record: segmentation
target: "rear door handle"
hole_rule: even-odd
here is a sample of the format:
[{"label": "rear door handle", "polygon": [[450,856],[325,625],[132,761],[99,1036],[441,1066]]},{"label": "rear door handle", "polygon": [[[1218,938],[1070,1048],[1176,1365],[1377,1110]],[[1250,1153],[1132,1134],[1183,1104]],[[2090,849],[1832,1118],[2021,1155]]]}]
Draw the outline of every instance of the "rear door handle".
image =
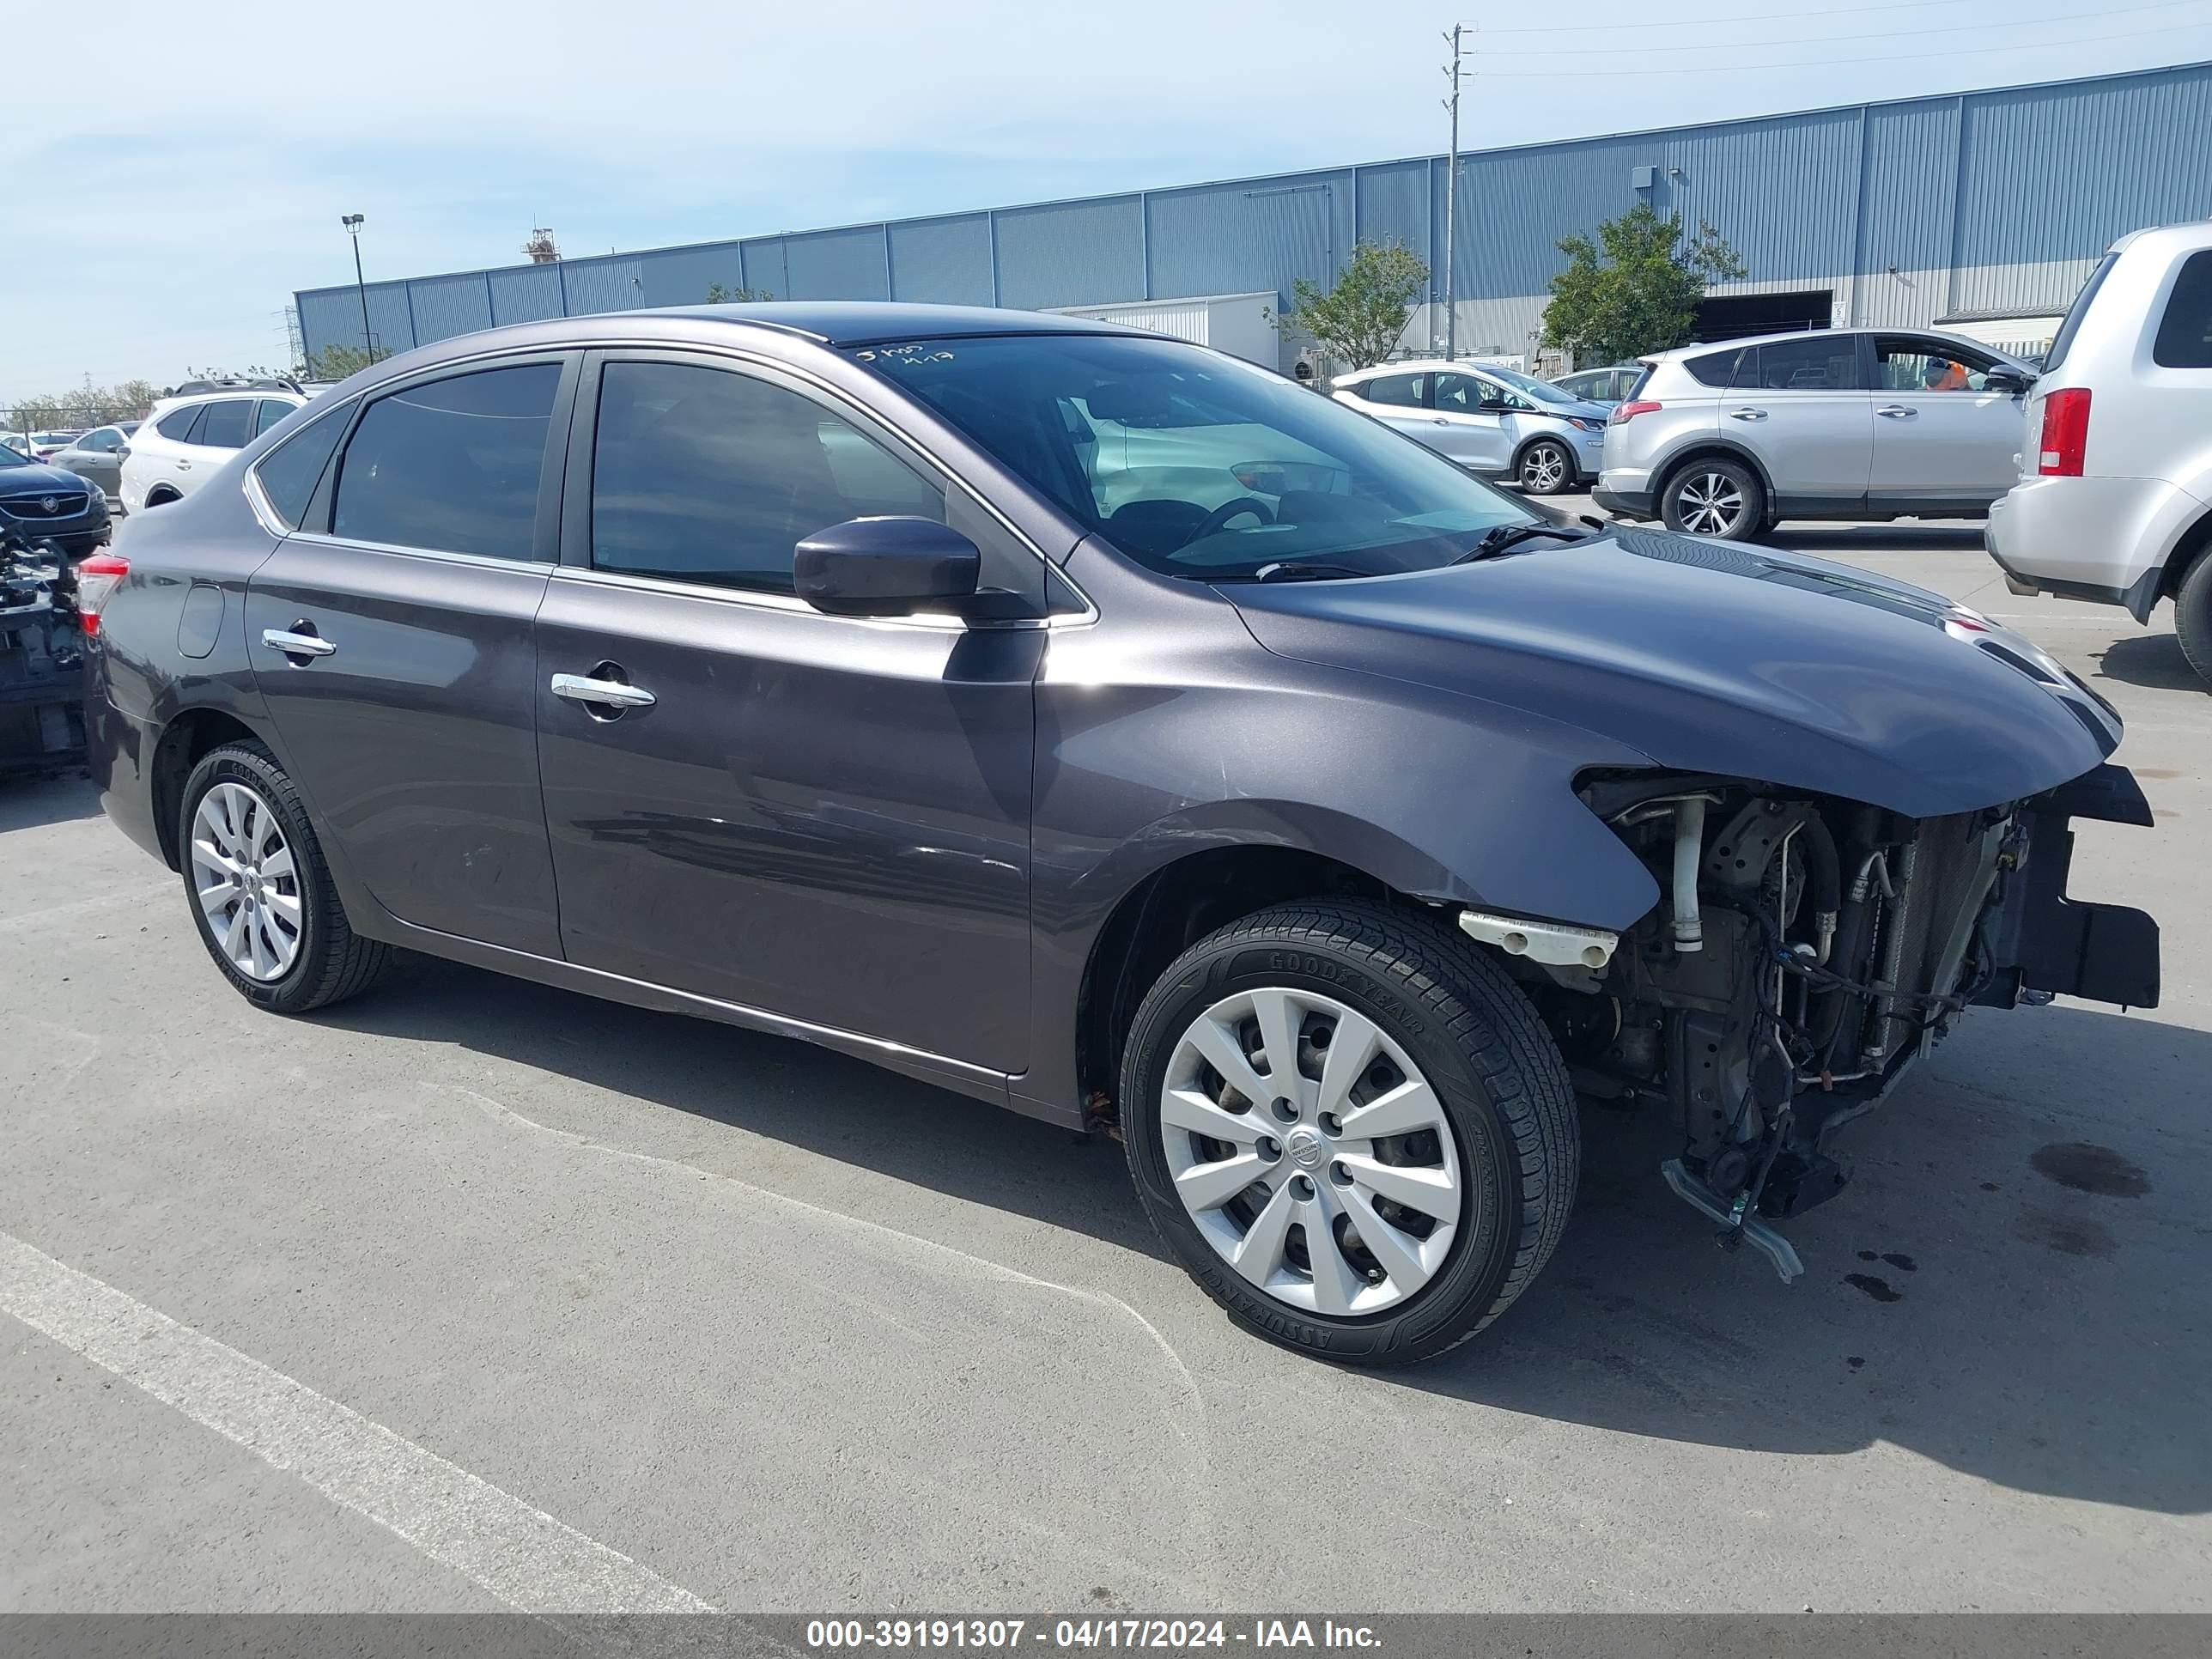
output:
[{"label": "rear door handle", "polygon": [[1763,421],[1768,417],[1768,412],[1763,409],[1753,407],[1743,407],[1730,411],[1731,417],[1746,422],[1755,422]]},{"label": "rear door handle", "polygon": [[565,699],[616,710],[654,707],[657,700],[649,690],[614,679],[564,673],[552,675],[550,686],[553,695]]},{"label": "rear door handle", "polygon": [[313,633],[272,629],[264,629],[261,636],[263,644],[290,657],[322,658],[334,654],[337,647],[335,643],[325,640]]},{"label": "rear door handle", "polygon": [[177,459],[174,463],[175,469],[180,471],[191,471],[192,463],[186,459]]},{"label": "rear door handle", "polygon": [[1910,406],[1893,404],[1880,408],[1876,412],[1882,417],[1899,420],[1915,418],[1917,411]]}]

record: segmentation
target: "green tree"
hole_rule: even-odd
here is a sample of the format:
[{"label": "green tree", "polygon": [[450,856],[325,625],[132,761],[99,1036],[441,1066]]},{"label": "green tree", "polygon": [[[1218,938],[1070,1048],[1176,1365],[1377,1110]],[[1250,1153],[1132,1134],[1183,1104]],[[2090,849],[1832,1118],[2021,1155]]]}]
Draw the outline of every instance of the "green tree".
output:
[{"label": "green tree", "polygon": [[0,407],[0,423],[13,432],[97,427],[143,416],[159,395],[155,387],[143,380],[127,381],[108,387],[95,387],[88,381],[83,386],[70,392],[32,397]]},{"label": "green tree", "polygon": [[1709,282],[1745,276],[1745,264],[1712,225],[1700,221],[1695,235],[1687,237],[1680,215],[1662,217],[1649,204],[1640,204],[1626,214],[1599,224],[1596,241],[1577,234],[1556,244],[1570,262],[1549,283],[1553,296],[1543,314],[1543,344],[1571,352],[1577,362],[1610,363],[1680,343],[1687,337]]},{"label": "green tree", "polygon": [[1303,278],[1293,283],[1293,305],[1281,319],[1315,338],[1329,354],[1357,370],[1384,361],[1398,342],[1410,319],[1413,297],[1424,290],[1430,275],[1427,264],[1401,244],[1361,241],[1356,246],[1335,285],[1325,291]]},{"label": "green tree", "polygon": [[711,305],[771,301],[775,297],[770,291],[742,287],[726,287],[719,283],[709,286],[706,302]]},{"label": "green tree", "polygon": [[336,342],[309,356],[300,377],[321,381],[337,381],[394,355],[391,348],[374,347],[367,350]]}]

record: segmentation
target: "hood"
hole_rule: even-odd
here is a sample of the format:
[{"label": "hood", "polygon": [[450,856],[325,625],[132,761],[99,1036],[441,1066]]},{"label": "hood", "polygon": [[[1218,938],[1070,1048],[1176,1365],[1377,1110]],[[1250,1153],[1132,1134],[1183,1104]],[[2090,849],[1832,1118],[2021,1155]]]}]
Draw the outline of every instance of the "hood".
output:
[{"label": "hood", "polygon": [[2121,726],[2111,710],[2036,645],[1929,592],[1817,559],[1624,527],[1577,544],[1536,543],[1472,565],[1368,580],[1224,586],[1260,644],[1279,654],[1480,697],[1583,727],[1641,752],[1665,769],[1711,773],[1830,793],[1923,818],[2036,795],[2098,766],[2118,744]]},{"label": "hood", "polygon": [[0,466],[0,498],[23,496],[41,496],[59,492],[82,491],[88,488],[86,479],[63,468],[46,463],[34,463],[20,466]]}]

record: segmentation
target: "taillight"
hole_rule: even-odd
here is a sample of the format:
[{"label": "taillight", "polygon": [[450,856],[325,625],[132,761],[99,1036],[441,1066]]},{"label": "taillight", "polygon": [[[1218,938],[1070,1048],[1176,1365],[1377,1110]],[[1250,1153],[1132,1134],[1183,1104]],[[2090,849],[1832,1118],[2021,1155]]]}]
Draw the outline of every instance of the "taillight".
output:
[{"label": "taillight", "polygon": [[98,632],[100,611],[106,601],[130,573],[129,560],[111,552],[88,556],[76,568],[76,604],[83,635],[93,635]]},{"label": "taillight", "polygon": [[2076,477],[2082,476],[2092,396],[2088,388],[2064,388],[2048,392],[2044,402],[2038,471],[2043,476]]},{"label": "taillight", "polygon": [[1660,402],[1647,400],[1633,400],[1617,404],[1611,412],[1610,424],[1624,424],[1638,415],[1659,411],[1662,406]]}]

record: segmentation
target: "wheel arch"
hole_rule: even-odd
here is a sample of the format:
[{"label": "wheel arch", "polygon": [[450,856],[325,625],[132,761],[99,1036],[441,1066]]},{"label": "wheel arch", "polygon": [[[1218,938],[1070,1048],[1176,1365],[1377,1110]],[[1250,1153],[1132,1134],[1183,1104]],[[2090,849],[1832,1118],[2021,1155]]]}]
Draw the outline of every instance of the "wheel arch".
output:
[{"label": "wheel arch", "polygon": [[1579,473],[1580,461],[1574,446],[1564,434],[1548,431],[1539,431],[1531,434],[1521,440],[1515,448],[1509,464],[1509,471],[1517,476],[1522,460],[1529,450],[1540,443],[1551,442],[1566,452],[1571,472]]},{"label": "wheel arch", "polygon": [[181,850],[178,840],[178,820],[185,784],[202,757],[228,743],[247,741],[267,746],[261,735],[234,714],[210,708],[191,708],[180,712],[165,726],[156,744],[149,775],[155,823],[165,860],[173,871],[180,868]]},{"label": "wheel arch", "polygon": [[1663,497],[1680,471],[1698,461],[1718,458],[1739,462],[1749,467],[1758,480],[1770,511],[1775,503],[1776,493],[1771,474],[1759,458],[1747,448],[1722,436],[1701,436],[1667,459],[1656,471],[1651,498],[1655,513],[1663,513]]},{"label": "wheel arch", "polygon": [[2183,531],[2165,562],[2153,599],[2176,599],[2184,580],[2198,559],[2212,556],[2212,508],[2209,508]]}]

